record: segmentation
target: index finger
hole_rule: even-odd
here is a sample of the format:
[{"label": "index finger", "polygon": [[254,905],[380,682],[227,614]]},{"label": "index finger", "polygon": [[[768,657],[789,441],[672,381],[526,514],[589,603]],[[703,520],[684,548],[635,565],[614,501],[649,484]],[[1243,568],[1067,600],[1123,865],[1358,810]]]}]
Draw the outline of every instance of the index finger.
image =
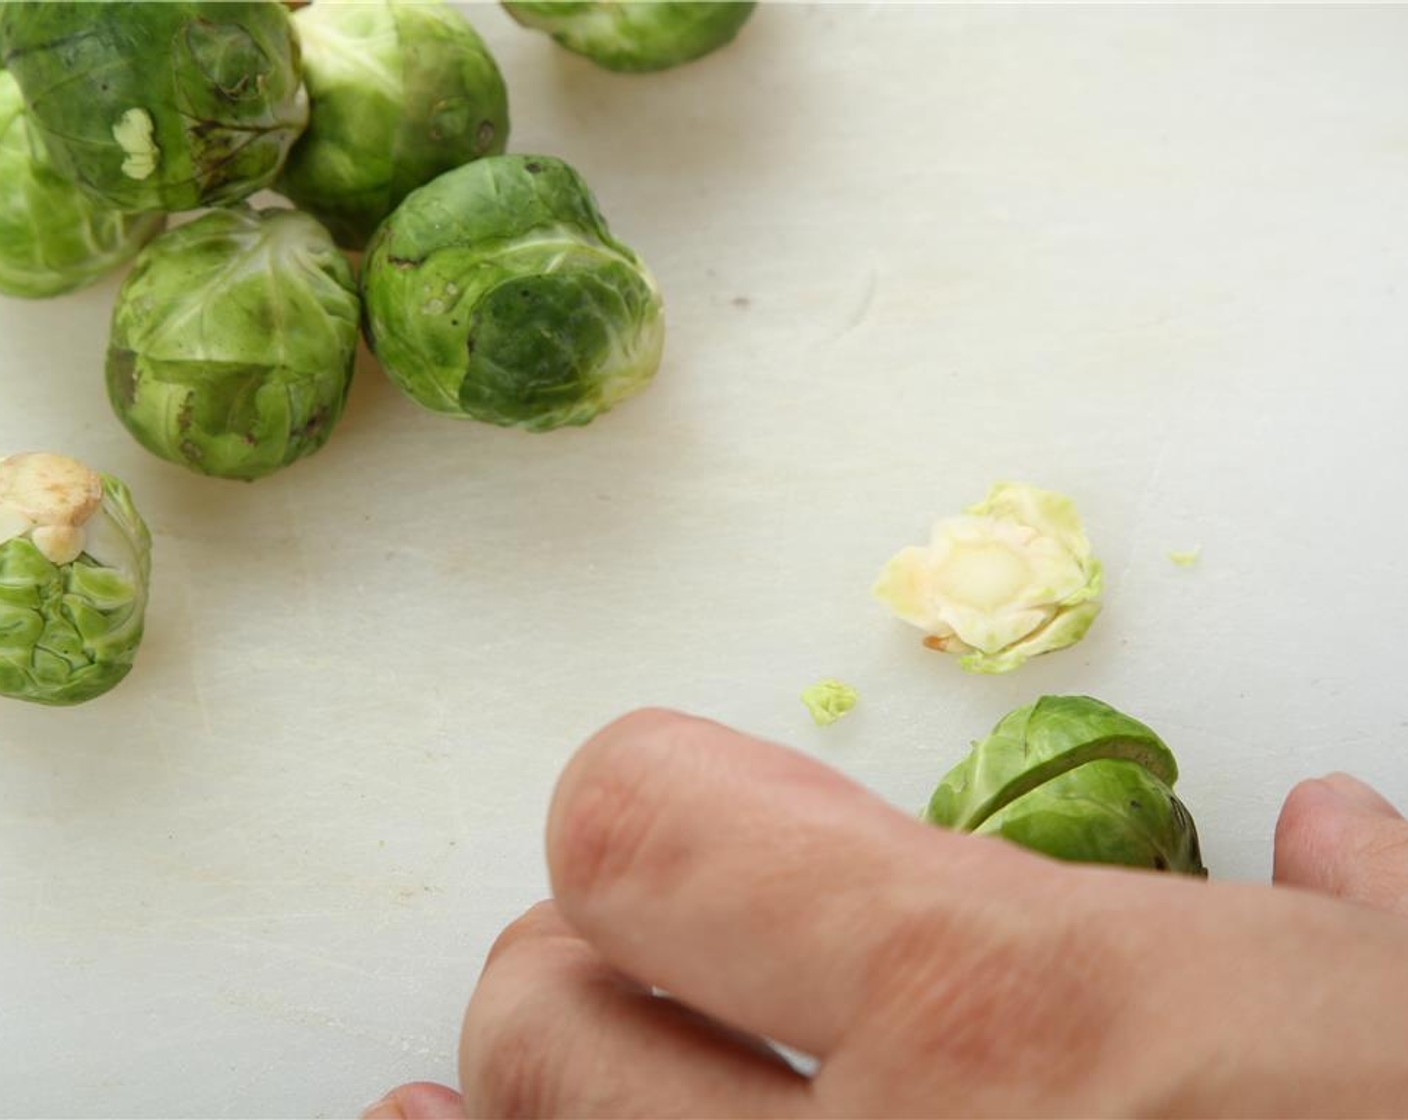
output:
[{"label": "index finger", "polygon": [[[558,785],[548,823],[548,858],[557,903],[568,921],[616,967],[725,1022],[825,1057],[867,1008],[882,1000],[897,957],[919,950],[953,967],[975,953],[990,953],[994,939],[1017,936],[1030,919],[1034,859],[1005,844],[949,834],[892,809],[860,786],[799,753],[741,735],[719,725],[668,712],[645,711],[618,720],[589,741],[570,762]],[[1010,904],[973,905],[973,897],[1008,898]]]}]

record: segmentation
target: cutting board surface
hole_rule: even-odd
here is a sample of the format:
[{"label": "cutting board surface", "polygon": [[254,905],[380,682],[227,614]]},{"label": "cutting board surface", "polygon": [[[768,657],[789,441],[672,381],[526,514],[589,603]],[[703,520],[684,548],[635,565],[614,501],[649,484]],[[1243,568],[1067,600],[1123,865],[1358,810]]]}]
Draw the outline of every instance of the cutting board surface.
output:
[{"label": "cutting board surface", "polygon": [[[584,429],[535,436],[431,415],[402,397],[363,355],[346,417],[322,453],[250,486],[200,478],[144,453],[109,413],[101,368],[117,278],[47,303],[0,299],[0,450],[64,450],[128,480],[156,538],[149,632],[130,680],[100,701],[65,711],[0,701],[0,1075],[6,1115],[346,1116],[400,1079],[453,1079],[458,1017],[496,930],[546,892],[541,826],[555,777],[577,743],[610,718],[643,703],[681,707],[790,744],[849,773],[908,814],[922,807],[938,777],[1007,710],[1048,692],[1089,692],[1149,722],[1173,745],[1214,876],[1265,880],[1278,805],[1298,778],[1346,768],[1408,804],[1402,638],[1408,613],[1408,88],[1401,68],[1408,9],[765,5],[727,51],[669,73],[632,77],[600,72],[486,5],[468,8],[508,77],[515,151],[560,154],[588,177],[616,233],[649,260],[667,297],[669,333],[664,365],[650,390]],[[1004,478],[1072,495],[1109,576],[1105,612],[1084,644],[999,678],[966,676],[873,602],[868,589],[884,560]],[[862,703],[843,724],[817,730],[796,697],[822,675],[855,683]],[[1166,554],[1197,546],[1202,558],[1185,570]]]}]

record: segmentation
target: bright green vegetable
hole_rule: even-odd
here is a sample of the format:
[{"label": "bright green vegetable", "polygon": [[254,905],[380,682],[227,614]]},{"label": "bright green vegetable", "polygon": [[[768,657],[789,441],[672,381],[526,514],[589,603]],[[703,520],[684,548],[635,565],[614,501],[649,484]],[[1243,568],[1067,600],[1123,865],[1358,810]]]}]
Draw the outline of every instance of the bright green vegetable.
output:
[{"label": "bright green vegetable", "polygon": [[1047,696],[1004,717],[986,739],[974,745],[969,755],[940,780],[925,814],[930,823],[963,831],[997,835],[1058,859],[1124,865],[1205,876],[1195,824],[1187,809],[1171,790],[1179,774],[1173,754],[1150,728],[1097,700],[1082,696]]},{"label": "bright green vegetable", "polygon": [[369,342],[390,377],[414,400],[433,411],[536,431],[584,423],[645,387],[659,366],[664,336],[662,304],[654,279],[635,253],[612,237],[584,180],[561,160],[542,156],[495,156],[452,170],[411,194],[377,231],[364,261],[362,283]]},{"label": "bright green vegetable", "polygon": [[259,478],[317,450],[326,442],[342,412],[352,376],[358,334],[359,306],[352,269],[316,220],[292,210],[255,211],[243,206],[209,213],[162,235],[143,250],[120,292],[113,314],[106,369],[109,398],[118,416],[140,443],[157,455],[208,475],[244,479]]},{"label": "bright green vegetable", "polygon": [[4,48],[4,64],[14,75],[56,172],[115,209],[176,211],[235,201],[271,183],[307,119],[307,96],[301,84],[299,48],[287,9],[275,0],[256,2],[77,2],[62,0],[28,3],[11,0],[0,9],[0,42]]},{"label": "bright green vegetable", "polygon": [[47,453],[24,453],[0,459],[0,695],[52,705],[74,704],[96,697],[117,685],[129,673],[142,637],[150,571],[150,536],[125,484],[69,458]]},{"label": "bright green vegetable", "polygon": [[0,293],[29,298],[52,297],[90,284],[130,259],[164,224],[164,215],[121,213],[94,202],[88,195],[54,173],[28,123],[17,85],[7,71],[0,70]]},{"label": "bright green vegetable", "polygon": [[1071,645],[1084,636],[1100,611],[1101,565],[1094,557],[1072,501],[1058,494],[1021,484],[997,483],[983,501],[966,509],[965,515],[936,523],[928,548],[906,547],[889,562],[874,587],[874,594],[900,618],[926,631],[927,647],[960,655],[959,665],[973,672],[998,673],[1013,670],[1031,657]]},{"label": "bright green vegetable", "polygon": [[372,2],[320,1],[296,12],[294,20],[302,44],[304,75],[311,102],[310,126],[290,154],[277,189],[327,225],[340,245],[360,250],[381,222],[410,191],[465,162],[504,150],[509,129],[506,89],[497,65],[478,35],[459,12],[439,0],[376,0]]},{"label": "bright green vegetable", "polygon": [[818,726],[826,726],[834,723],[850,712],[858,702],[859,694],[854,687],[833,679],[826,679],[807,687],[801,694],[802,701]]},{"label": "bright green vegetable", "polygon": [[687,0],[504,0],[504,8],[521,25],[548,33],[558,44],[610,70],[630,72],[655,71],[673,67],[709,54],[731,42],[757,6],[751,2],[695,2]]}]

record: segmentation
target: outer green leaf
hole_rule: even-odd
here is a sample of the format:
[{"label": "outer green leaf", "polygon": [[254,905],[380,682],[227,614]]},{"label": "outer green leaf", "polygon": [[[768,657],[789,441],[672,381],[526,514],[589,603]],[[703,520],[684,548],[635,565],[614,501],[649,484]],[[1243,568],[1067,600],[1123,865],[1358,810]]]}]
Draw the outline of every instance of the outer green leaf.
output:
[{"label": "outer green leaf", "polygon": [[606,69],[629,72],[657,71],[679,65],[717,50],[733,40],[756,6],[750,2],[700,2],[681,0],[504,0],[504,8],[523,26],[544,31],[564,48],[586,57]]},{"label": "outer green leaf", "polygon": [[102,205],[55,173],[29,125],[18,86],[8,72],[0,70],[0,293],[29,298],[49,297],[83,287],[129,260],[164,225],[164,214],[124,214]]},{"label": "outer green leaf", "polygon": [[1201,873],[1196,832],[1190,815],[1171,793],[1178,772],[1173,753],[1150,728],[1097,700],[1082,696],[1048,696],[1009,714],[940,781],[924,814],[931,823],[964,831],[994,832],[1050,855],[1071,860],[1157,866],[1161,859],[1169,869]]},{"label": "outer green leaf", "polygon": [[987,819],[976,832],[995,835],[1058,859],[1109,864],[1204,875],[1197,834],[1190,813],[1168,786],[1135,762],[1100,759],[1061,774],[1010,803]]},{"label": "outer green leaf", "polygon": [[4,46],[4,64],[16,77],[40,139],[57,173],[111,206],[128,211],[183,210],[237,200],[274,181],[288,150],[307,123],[307,96],[301,85],[299,48],[287,9],[278,1],[125,3],[119,0],[10,2],[0,8],[0,41]]},{"label": "outer green leaf", "polygon": [[503,152],[509,132],[507,95],[499,69],[484,43],[460,13],[439,0],[320,0],[294,14],[303,49],[304,74],[312,105],[309,127],[291,153],[277,187],[299,207],[321,219],[343,247],[361,249],[378,225],[410,192],[442,173],[482,156]]},{"label": "outer green leaf", "polygon": [[288,210],[255,211],[242,207],[211,212],[158,238],[142,252],[121,291],[113,315],[107,362],[107,392],[117,415],[140,442],[157,455],[205,474],[244,479],[260,478],[322,447],[342,413],[353,370],[360,308],[351,269],[326,232],[312,217]]},{"label": "outer green leaf", "polygon": [[632,250],[612,238],[585,182],[562,161],[542,156],[488,157],[445,174],[410,195],[379,229],[365,259],[362,282],[369,342],[391,378],[415,401],[434,411],[537,431],[585,422],[643,388],[658,370],[664,334],[661,299],[652,276]]}]

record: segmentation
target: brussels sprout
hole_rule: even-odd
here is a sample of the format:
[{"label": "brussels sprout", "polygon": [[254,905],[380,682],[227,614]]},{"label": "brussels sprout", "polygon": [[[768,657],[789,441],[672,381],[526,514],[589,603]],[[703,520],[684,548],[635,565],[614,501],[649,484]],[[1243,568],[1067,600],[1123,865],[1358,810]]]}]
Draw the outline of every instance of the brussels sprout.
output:
[{"label": "brussels sprout", "polygon": [[504,8],[521,25],[546,32],[559,44],[609,70],[628,72],[654,71],[670,68],[706,55],[732,41],[757,6],[751,2],[698,2],[687,0],[504,0]]},{"label": "brussels sprout", "polygon": [[307,96],[301,84],[298,45],[287,8],[273,0],[258,2],[74,2],[67,0],[26,3],[11,0],[0,9],[0,43],[4,43],[4,64],[14,75],[56,172],[111,206],[128,211],[178,211],[237,200],[271,183],[307,119]]},{"label": "brussels sprout", "polygon": [[645,387],[658,368],[665,330],[660,294],[648,269],[630,249],[613,239],[584,180],[561,160],[542,156],[494,156],[457,168],[411,194],[377,231],[364,262],[362,284],[369,343],[390,376],[413,399],[431,410],[535,431],[582,424]]},{"label": "brussels sprout", "polygon": [[858,701],[859,695],[854,687],[833,679],[826,679],[807,687],[801,694],[801,699],[817,726],[825,726],[833,724],[850,712]]},{"label": "brussels sprout", "polygon": [[112,319],[106,371],[109,398],[119,418],[140,443],[155,454],[204,474],[241,479],[260,478],[323,446],[341,414],[352,376],[358,334],[359,306],[352,270],[325,230],[312,217],[290,210],[255,210],[242,206],[213,212],[163,234],[143,250],[120,291]]},{"label": "brussels sprout", "polygon": [[503,152],[509,129],[506,92],[500,72],[483,42],[461,14],[439,0],[379,0],[370,4],[321,0],[294,16],[303,49],[304,74],[311,101],[310,125],[289,156],[278,188],[299,207],[321,219],[344,248],[361,249],[383,219],[412,191],[444,172],[482,156]]},{"label": "brussels sprout", "polygon": [[926,631],[925,646],[960,655],[959,665],[973,672],[1000,673],[1015,669],[1031,657],[1071,645],[1084,636],[1100,611],[1101,565],[1092,554],[1073,503],[1061,495],[1021,484],[997,483],[982,502],[968,508],[963,516],[936,523],[929,548],[906,547],[889,562],[874,587],[874,594],[900,618]]},{"label": "brussels sprout", "polygon": [[17,85],[7,71],[0,70],[0,293],[30,298],[55,296],[90,284],[131,258],[164,224],[164,214],[124,214],[96,203],[87,195],[54,173],[29,127]]},{"label": "brussels sprout", "polygon": [[969,755],[942,778],[924,814],[931,823],[963,831],[997,835],[1060,860],[1124,865],[1205,876],[1195,824],[1189,812],[1172,791],[1178,773],[1174,755],[1151,729],[1090,696],[1047,696],[1002,718],[988,738],[974,745]]},{"label": "brussels sprout", "polygon": [[0,459],[0,695],[54,705],[74,704],[94,698],[116,686],[130,671],[142,637],[150,571],[150,536],[125,484],[71,459],[50,453],[23,453]]}]

